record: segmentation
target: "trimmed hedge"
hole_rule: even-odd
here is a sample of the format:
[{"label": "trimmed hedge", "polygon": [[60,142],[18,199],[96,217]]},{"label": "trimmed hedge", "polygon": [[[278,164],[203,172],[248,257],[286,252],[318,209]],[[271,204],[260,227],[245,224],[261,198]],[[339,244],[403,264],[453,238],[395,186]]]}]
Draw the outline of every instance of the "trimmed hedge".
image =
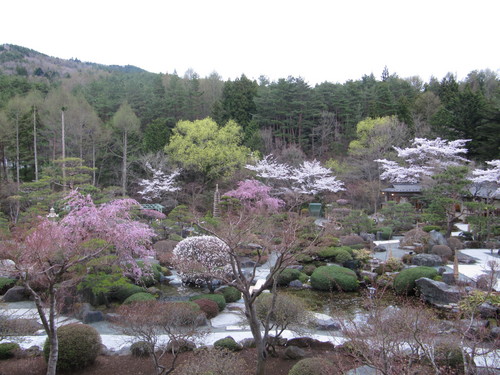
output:
[{"label": "trimmed hedge", "polygon": [[312,288],[323,291],[338,290],[346,292],[356,291],[359,287],[359,283],[355,272],[347,268],[334,265],[330,266],[322,266],[317,268],[312,274],[310,279]]},{"label": "trimmed hedge", "polygon": [[19,344],[15,343],[0,343],[0,360],[8,359],[14,357],[16,351],[21,349],[20,348]]},{"label": "trimmed hedge", "polygon": [[421,266],[417,266],[419,267],[408,268],[401,271],[395,278],[393,284],[394,289],[397,294],[413,294],[415,291],[416,285],[415,281],[420,278],[424,277],[432,279],[438,275],[438,271],[431,267]]},{"label": "trimmed hedge", "polygon": [[277,284],[280,286],[288,286],[291,281],[300,279],[299,278],[301,273],[299,270],[291,268],[287,268],[280,272],[277,279]]},{"label": "trimmed hedge", "polygon": [[329,375],[333,374],[338,373],[338,368],[335,368],[334,364],[330,361],[325,358],[317,357],[312,358],[306,358],[299,361],[292,367],[288,373],[288,375]]},{"label": "trimmed hedge", "polygon": [[[59,327],[57,331],[57,335],[59,343],[59,349],[57,367],[57,371],[65,371],[81,369],[93,364],[101,350],[101,338],[96,329],[88,325],[76,323]],[[43,350],[46,361],[48,360],[50,349],[48,338],[45,342]]]},{"label": "trimmed hedge", "polygon": [[220,294],[200,294],[202,295],[197,295],[190,298],[190,301],[194,301],[200,299],[208,299],[213,301],[217,303],[219,310],[219,311],[223,311],[226,306],[226,302],[224,296]]},{"label": "trimmed hedge", "polygon": [[219,289],[219,290],[215,292],[223,295],[226,302],[227,303],[231,303],[236,302],[241,299],[241,292],[234,287],[232,286],[226,286],[228,287],[223,287]]},{"label": "trimmed hedge", "polygon": [[127,298],[123,303],[124,304],[129,304],[133,302],[137,302],[153,300],[157,299],[152,295],[152,294],[144,292],[138,292],[140,293],[136,293]]}]

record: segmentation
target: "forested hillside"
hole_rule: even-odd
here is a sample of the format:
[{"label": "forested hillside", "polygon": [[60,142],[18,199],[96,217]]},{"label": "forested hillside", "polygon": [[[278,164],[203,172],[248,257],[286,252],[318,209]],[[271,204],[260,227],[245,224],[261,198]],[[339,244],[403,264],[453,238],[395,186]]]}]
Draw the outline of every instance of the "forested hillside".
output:
[{"label": "forested hillside", "polygon": [[[8,198],[29,191],[53,191],[68,185],[86,185],[89,190],[119,185],[125,193],[134,196],[139,189],[138,182],[150,173],[149,167],[183,168],[181,179],[186,188],[177,199],[181,202],[220,183],[232,188],[227,171],[209,175],[210,171],[183,164],[187,159],[177,158],[169,145],[172,134],[179,135],[179,129],[173,131],[180,120],[193,121],[210,117],[221,127],[233,120],[243,131],[229,140],[263,155],[273,154],[281,161],[294,165],[306,159],[320,159],[351,187],[348,198],[357,199],[360,206],[371,206],[365,192],[376,195],[379,187],[377,165],[373,160],[393,154],[392,146],[405,146],[415,137],[455,139],[468,139],[469,158],[479,163],[500,158],[500,80],[494,71],[473,71],[461,82],[451,74],[424,81],[417,76],[402,78],[386,69],[377,76],[372,74],[342,83],[324,82],[313,87],[300,77],[285,77],[273,82],[262,76],[256,82],[243,75],[233,81],[225,81],[215,72],[204,78],[192,70],[182,74],[154,74],[132,66],[121,67],[54,58],[23,47],[4,45],[0,48],[0,173],[4,211],[8,211]],[[212,139],[208,134],[205,143]]]}]

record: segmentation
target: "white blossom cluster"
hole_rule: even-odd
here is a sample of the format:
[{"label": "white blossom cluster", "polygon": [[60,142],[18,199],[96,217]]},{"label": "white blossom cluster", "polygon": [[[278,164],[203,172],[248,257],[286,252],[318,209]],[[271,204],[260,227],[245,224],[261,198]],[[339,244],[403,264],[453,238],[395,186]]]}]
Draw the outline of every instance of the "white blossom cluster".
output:
[{"label": "white blossom cluster", "polygon": [[386,159],[378,159],[374,161],[379,162],[383,173],[379,176],[383,180],[388,180],[392,182],[402,182],[417,183],[425,176],[431,176],[449,166],[457,166],[469,161],[460,155],[467,152],[465,145],[469,140],[460,139],[453,141],[449,141],[438,138],[431,140],[423,138],[415,138],[412,142],[413,147],[404,148],[394,147],[398,154],[398,157],[405,161],[405,165]]},{"label": "white blossom cluster", "polygon": [[189,237],[179,242],[173,250],[174,257],[173,262],[181,275],[195,278],[202,277],[224,277],[230,270],[230,249],[223,241],[216,237],[212,236],[196,236]]},{"label": "white blossom cluster", "polygon": [[146,165],[153,173],[153,177],[150,179],[144,179],[139,182],[139,184],[143,189],[138,192],[144,199],[149,200],[161,197],[165,193],[181,190],[175,183],[175,179],[180,175],[180,170],[174,170],[171,174],[167,174],[159,169],[154,169],[148,162]]},{"label": "white blossom cluster", "polygon": [[[475,177],[471,178],[472,181],[476,183],[492,182],[493,183],[500,184],[500,158],[495,160],[485,162],[493,168],[490,168],[485,170],[481,169],[476,169],[472,172]],[[498,187],[496,193],[496,194],[500,194],[500,187]]]},{"label": "white blossom cluster", "polygon": [[289,188],[294,191],[301,194],[316,194],[323,191],[337,192],[344,189],[342,182],[336,179],[336,177],[331,175],[331,170],[323,166],[317,161],[304,161],[298,168],[294,168],[285,164],[276,162],[271,155],[268,155],[254,165],[246,165],[246,168],[257,172],[257,176],[264,179],[268,179],[286,182],[290,184]]}]

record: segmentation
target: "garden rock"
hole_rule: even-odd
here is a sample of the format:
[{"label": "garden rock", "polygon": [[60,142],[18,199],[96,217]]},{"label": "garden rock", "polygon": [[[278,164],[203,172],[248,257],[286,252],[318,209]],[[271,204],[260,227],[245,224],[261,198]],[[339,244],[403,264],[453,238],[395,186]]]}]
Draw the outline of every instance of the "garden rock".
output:
[{"label": "garden rock", "polygon": [[429,232],[430,239],[428,244],[431,249],[434,245],[444,245],[448,246],[448,243],[444,235],[438,231],[434,230],[433,230]]},{"label": "garden rock", "polygon": [[490,335],[491,339],[496,340],[500,339],[500,327],[493,327],[490,332]]},{"label": "garden rock", "polygon": [[379,373],[377,369],[374,368],[367,365],[365,365],[351,370],[346,373],[346,375],[376,375]]},{"label": "garden rock", "polygon": [[461,264],[475,264],[477,261],[474,257],[458,252],[457,253],[458,262]]},{"label": "garden rock", "polygon": [[373,250],[375,252],[386,252],[387,250],[387,248],[386,247],[382,245],[377,245],[379,246],[375,246]]},{"label": "garden rock", "polygon": [[296,346],[300,348],[310,348],[326,350],[333,350],[335,346],[334,345],[333,343],[329,342],[324,342],[308,337],[300,337],[296,338],[288,339],[287,346]]},{"label": "garden rock", "polygon": [[318,313],[312,313],[312,317],[310,321],[311,325],[318,330],[328,330],[332,331],[334,330],[336,331],[341,329],[340,325],[331,317],[329,315]]},{"label": "garden rock", "polygon": [[299,360],[304,358],[307,356],[307,352],[304,350],[298,347],[293,345],[294,346],[288,346],[285,350],[284,354],[285,358],[295,360]]},{"label": "garden rock", "polygon": [[443,305],[447,305],[451,303],[457,303],[461,297],[461,293],[458,287],[449,285],[443,282],[437,281],[427,278],[419,278],[415,282],[421,294],[421,297],[426,301],[432,304],[439,306]]},{"label": "garden rock", "polygon": [[91,323],[99,322],[104,320],[104,314],[100,311],[94,311],[89,303],[83,303],[79,311],[77,312],[76,317],[86,324]]},{"label": "garden rock", "polygon": [[4,294],[3,299],[4,302],[19,302],[27,299],[28,294],[27,293],[26,289],[22,286],[15,286],[11,288]]},{"label": "garden rock", "polygon": [[500,314],[500,309],[494,306],[487,302],[483,302],[479,307],[479,313],[481,318],[484,319],[488,319],[492,318],[493,319],[497,319]]},{"label": "garden rock", "polygon": [[240,344],[242,348],[255,348],[256,346],[255,339],[253,338],[246,338],[238,342],[239,346]]},{"label": "garden rock", "polygon": [[455,277],[453,272],[444,272],[442,275],[442,281],[447,284],[450,285],[455,285],[456,282]]},{"label": "garden rock", "polygon": [[245,257],[244,257],[240,259],[242,269],[243,268],[253,268],[257,263],[249,258]]},{"label": "garden rock", "polygon": [[293,280],[289,283],[289,287],[301,289],[303,287],[303,283],[301,281],[297,280]]},{"label": "garden rock", "polygon": [[196,349],[196,345],[193,341],[185,340],[179,340],[177,341],[170,341],[167,346],[167,351],[169,352],[173,352],[171,351],[178,353],[189,351]]},{"label": "garden rock", "polygon": [[439,266],[443,264],[443,262],[440,256],[439,255],[431,254],[417,254],[413,256],[412,260],[412,264],[418,266],[423,266],[434,267]]}]

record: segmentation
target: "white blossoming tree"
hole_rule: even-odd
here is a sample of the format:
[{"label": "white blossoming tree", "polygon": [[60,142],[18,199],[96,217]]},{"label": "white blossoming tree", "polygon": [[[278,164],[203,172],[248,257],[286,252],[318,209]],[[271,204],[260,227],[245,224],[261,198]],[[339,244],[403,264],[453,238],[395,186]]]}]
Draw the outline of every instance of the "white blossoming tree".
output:
[{"label": "white blossoming tree", "polygon": [[152,167],[150,163],[146,163],[146,167],[151,171],[153,175],[151,179],[143,179],[138,183],[142,188],[142,190],[138,192],[145,200],[151,200],[157,198],[161,198],[165,194],[170,192],[174,192],[180,190],[176,183],[175,179],[179,176],[181,170],[175,169],[172,173],[168,174],[164,172],[160,169],[156,169]]},{"label": "white blossoming tree", "polygon": [[495,160],[488,161],[485,163],[492,167],[484,170],[482,169],[476,169],[471,173],[475,176],[470,179],[476,183],[483,183],[488,182],[497,184],[498,187],[495,193],[496,195],[500,195],[500,158]]},{"label": "white blossoming tree", "polygon": [[465,145],[469,140],[460,139],[453,141],[449,141],[439,138],[433,140],[429,140],[424,138],[415,138],[412,142],[412,146],[405,148],[393,147],[397,152],[399,158],[403,160],[402,164],[397,162],[385,159],[376,159],[384,173],[379,176],[383,180],[387,180],[393,182],[403,182],[416,183],[422,180],[425,176],[430,177],[437,173],[443,172],[447,168],[451,166],[459,166],[469,161],[461,155],[467,152]]},{"label": "white blossoming tree", "polygon": [[213,292],[213,279],[224,279],[231,270],[229,265],[230,263],[229,248],[223,241],[214,236],[208,236],[199,236],[189,237],[179,242],[176,246],[173,251],[174,256],[173,261],[183,280],[187,280],[195,282],[202,281],[207,285],[211,292]]}]

